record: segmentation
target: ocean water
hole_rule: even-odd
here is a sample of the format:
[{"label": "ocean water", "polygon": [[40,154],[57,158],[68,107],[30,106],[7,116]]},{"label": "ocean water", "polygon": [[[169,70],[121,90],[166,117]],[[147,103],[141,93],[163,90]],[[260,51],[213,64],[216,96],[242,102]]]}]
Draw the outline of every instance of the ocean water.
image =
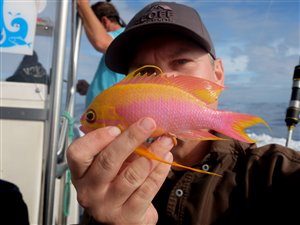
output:
[{"label": "ocean water", "polygon": [[[288,106],[288,103],[271,103],[267,102],[261,103],[237,103],[229,105],[221,102],[218,109],[224,110],[228,110],[242,113],[246,113],[258,116],[266,121],[270,128],[269,129],[263,125],[256,125],[249,128],[247,132],[251,138],[258,141],[257,144],[259,146],[273,143],[280,144],[285,146],[288,134],[288,130],[285,121],[286,110]],[[300,122],[293,131],[292,138],[288,146],[294,149],[300,151]]]},{"label": "ocean water", "polygon": [[[228,105],[221,102],[219,106],[219,110],[233,111],[235,112],[246,113],[258,116],[265,120],[269,124],[270,129],[263,125],[256,125],[246,130],[250,137],[257,141],[257,146],[274,143],[279,144],[285,146],[288,132],[285,122],[285,114],[288,104],[286,103],[236,103]],[[300,125],[299,123],[293,131],[292,139],[289,144],[289,147],[294,149],[300,151]],[[79,123],[79,118],[85,109],[84,102],[81,98],[75,105],[75,115],[78,126]]]},{"label": "ocean water", "polygon": [[[265,120],[268,124],[270,126],[271,130],[262,125],[250,127],[247,131],[251,133],[262,134],[267,134],[273,137],[280,138],[286,138],[288,133],[287,132],[287,128],[285,122],[285,116],[288,105],[287,103],[248,103],[244,104],[240,103],[236,103],[231,105],[227,105],[223,103],[219,104],[219,109],[224,110],[228,110],[242,113],[246,113],[258,116]],[[293,132],[293,139],[300,141],[300,124],[298,124]]]}]

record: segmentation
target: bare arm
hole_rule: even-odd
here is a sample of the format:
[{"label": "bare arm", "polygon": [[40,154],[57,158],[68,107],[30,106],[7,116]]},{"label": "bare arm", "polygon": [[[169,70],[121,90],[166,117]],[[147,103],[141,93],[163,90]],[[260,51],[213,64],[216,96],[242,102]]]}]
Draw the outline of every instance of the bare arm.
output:
[{"label": "bare arm", "polygon": [[79,14],[83,22],[84,28],[88,38],[90,42],[96,50],[100,51],[100,52],[104,53],[112,41],[113,39],[107,32],[103,25],[102,24],[98,19],[94,13],[89,3],[89,1],[85,0],[77,0],[77,6]]}]

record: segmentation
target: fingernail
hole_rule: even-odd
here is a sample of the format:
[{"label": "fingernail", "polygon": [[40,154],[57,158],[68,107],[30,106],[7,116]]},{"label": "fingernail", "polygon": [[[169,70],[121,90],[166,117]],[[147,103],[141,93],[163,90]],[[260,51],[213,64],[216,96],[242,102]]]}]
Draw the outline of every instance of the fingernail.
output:
[{"label": "fingernail", "polygon": [[161,136],[159,139],[160,142],[165,146],[171,146],[173,144],[173,140],[169,137],[165,136]]},{"label": "fingernail", "polygon": [[146,130],[150,130],[149,131],[154,129],[155,125],[155,124],[153,120],[149,118],[145,118],[139,122],[139,126]]},{"label": "fingernail", "polygon": [[114,127],[110,127],[109,126],[108,131],[111,136],[118,136],[121,132],[121,130],[117,127],[116,127],[112,126]]},{"label": "fingernail", "polygon": [[171,152],[169,152],[165,154],[164,159],[170,162],[174,161],[173,160],[173,156]]}]

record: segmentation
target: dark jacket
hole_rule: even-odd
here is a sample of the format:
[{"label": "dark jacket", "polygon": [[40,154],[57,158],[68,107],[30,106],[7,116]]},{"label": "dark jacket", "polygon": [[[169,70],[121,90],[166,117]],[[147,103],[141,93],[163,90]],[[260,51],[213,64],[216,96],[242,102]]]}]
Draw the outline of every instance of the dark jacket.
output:
[{"label": "dark jacket", "polygon": [[[268,224],[273,225],[279,224],[283,225],[300,224],[300,219],[299,215],[300,207],[300,152],[277,145],[273,144],[258,148],[254,146],[231,140],[226,141],[219,141],[213,142],[210,152],[200,164],[195,167],[200,168],[209,168],[209,171],[224,175],[219,177],[203,174],[188,171],[182,174],[175,173],[167,179],[160,191],[153,201],[154,206],[157,208],[159,216],[158,225],[180,225],[180,224],[191,225],[264,225]],[[168,204],[163,204],[164,200]]]},{"label": "dark jacket", "polygon": [[27,206],[22,197],[22,195],[18,187],[14,184],[10,182],[3,180],[0,179],[0,224],[3,225],[29,225],[29,219]]},{"label": "dark jacket", "polygon": [[[298,216],[300,211],[300,153],[288,148],[274,144],[265,146],[258,148],[254,145],[247,144],[232,140],[216,141],[212,143],[210,153],[195,168],[206,169],[224,176],[218,177],[189,171],[181,172],[171,172],[153,202],[158,212],[159,218],[158,225],[164,225],[274,225],[278,224],[285,225],[300,224],[300,217]],[[98,224],[91,219],[89,224]]]}]

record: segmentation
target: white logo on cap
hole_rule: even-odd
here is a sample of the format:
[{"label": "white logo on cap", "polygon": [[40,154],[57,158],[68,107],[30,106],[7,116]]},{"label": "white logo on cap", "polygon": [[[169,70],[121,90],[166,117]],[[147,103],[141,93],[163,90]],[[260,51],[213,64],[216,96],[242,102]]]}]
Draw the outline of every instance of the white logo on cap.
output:
[{"label": "white logo on cap", "polygon": [[165,5],[156,5],[152,7],[134,24],[139,24],[157,22],[173,22],[173,11],[169,6]]}]

